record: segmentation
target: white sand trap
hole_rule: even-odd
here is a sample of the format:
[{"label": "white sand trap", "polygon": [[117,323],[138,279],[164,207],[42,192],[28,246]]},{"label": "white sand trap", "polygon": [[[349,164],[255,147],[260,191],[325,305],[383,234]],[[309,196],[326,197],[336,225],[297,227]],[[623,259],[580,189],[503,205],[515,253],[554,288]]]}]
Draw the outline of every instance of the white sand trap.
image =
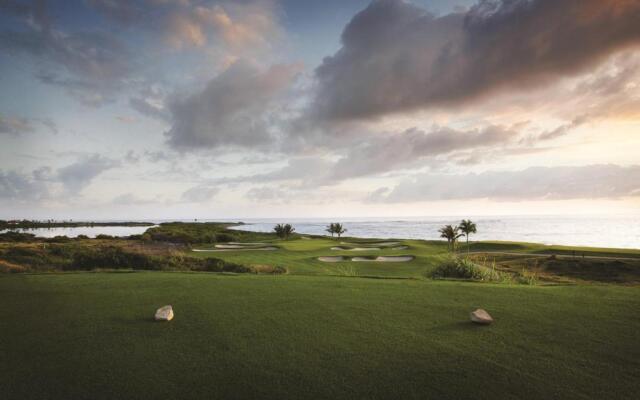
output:
[{"label": "white sand trap", "polygon": [[361,243],[355,243],[341,242],[341,244],[343,244],[353,246],[359,246],[363,247],[365,246],[369,246],[368,249],[384,247],[389,247],[396,246],[402,244],[399,242],[383,242]]},{"label": "white sand trap", "polygon": [[237,242],[230,242],[226,244],[228,245],[247,246],[264,246],[269,245],[266,243],[261,243],[257,242],[253,243]]},{"label": "white sand trap", "polygon": [[374,259],[365,257],[353,257],[351,261],[358,262],[408,262],[413,260],[415,258],[412,256],[379,256]]},{"label": "white sand trap", "polygon": [[364,257],[353,257],[351,260],[351,261],[356,262],[371,262],[375,261],[375,259]]},{"label": "white sand trap", "polygon": [[245,248],[245,246],[232,244],[223,244],[219,245],[215,245],[214,247],[218,249],[241,249]]},{"label": "white sand trap", "polygon": [[319,259],[317,260],[324,262],[340,262],[345,261],[345,257],[341,256],[322,256],[317,258]]},{"label": "white sand trap", "polygon": [[268,247],[250,248],[242,248],[244,247],[236,248],[228,248],[206,249],[192,249],[192,251],[197,252],[217,252],[240,251],[271,251],[278,250],[278,248],[277,247],[267,246]]},{"label": "white sand trap", "polygon": [[366,251],[373,250],[373,251],[377,250],[381,250],[381,248],[371,247],[367,248],[363,247],[350,248],[338,246],[336,247],[332,247],[331,250],[340,251]]},{"label": "white sand trap", "polygon": [[408,262],[413,260],[415,258],[412,256],[378,256],[375,261],[382,262]]},{"label": "white sand trap", "polygon": [[405,250],[409,248],[408,246],[396,246],[398,247],[393,247],[392,250]]}]

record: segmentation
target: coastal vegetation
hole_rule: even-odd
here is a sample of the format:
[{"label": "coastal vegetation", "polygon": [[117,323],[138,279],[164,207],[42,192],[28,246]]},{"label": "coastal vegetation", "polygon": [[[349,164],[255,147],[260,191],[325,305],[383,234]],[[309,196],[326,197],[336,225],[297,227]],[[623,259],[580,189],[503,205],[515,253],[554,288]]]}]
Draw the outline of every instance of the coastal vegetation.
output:
[{"label": "coastal vegetation", "polygon": [[74,221],[40,220],[0,220],[0,230],[13,229],[31,229],[54,228],[66,228],[89,227],[138,227],[153,226],[155,223],[147,222],[141,222],[129,221],[119,222],[115,221],[111,222]]},{"label": "coastal vegetation", "polygon": [[295,232],[295,228],[293,228],[293,226],[289,224],[277,224],[273,229],[277,237],[281,239],[288,240],[291,235]]},{"label": "coastal vegetation", "polygon": [[455,251],[456,249],[458,239],[464,235],[460,231],[458,226],[446,225],[439,229],[440,235],[443,238],[447,240],[448,246],[449,251]]},{"label": "coastal vegetation", "polygon": [[347,229],[340,223],[330,223],[327,227],[325,231],[331,234],[333,238],[334,234],[338,236],[339,239],[343,234],[347,232]]}]

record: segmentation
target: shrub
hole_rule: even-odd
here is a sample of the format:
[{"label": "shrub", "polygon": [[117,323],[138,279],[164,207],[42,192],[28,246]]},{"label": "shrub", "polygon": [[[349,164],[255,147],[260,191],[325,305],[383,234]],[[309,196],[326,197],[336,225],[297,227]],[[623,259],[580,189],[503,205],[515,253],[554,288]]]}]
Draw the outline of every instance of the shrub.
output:
[{"label": "shrub", "polygon": [[235,240],[235,237],[229,234],[225,233],[218,233],[216,234],[215,235],[215,241],[218,242],[231,242]]},{"label": "shrub", "polygon": [[76,239],[82,240],[84,240],[91,239],[86,235],[84,235],[80,234],[82,235],[78,235],[77,234]]},{"label": "shrub", "polygon": [[280,266],[262,265],[252,265],[250,268],[251,272],[257,274],[284,274],[288,272],[287,268],[285,267]]},{"label": "shrub", "polygon": [[116,239],[113,236],[104,234],[99,234],[94,238],[104,240],[109,240]]},{"label": "shrub", "polygon": [[70,269],[79,270],[104,269],[143,269],[148,270],[159,269],[159,266],[153,262],[152,257],[141,253],[126,252],[121,248],[113,246],[98,248],[85,248],[73,254],[72,261],[69,267]]},{"label": "shrub", "polygon": [[46,242],[51,243],[66,243],[72,241],[72,239],[64,235],[59,235],[54,237],[46,239]]},{"label": "shrub", "polygon": [[35,234],[17,232],[15,231],[9,231],[4,233],[0,234],[0,241],[5,242],[29,242],[35,240]]},{"label": "shrub", "polygon": [[466,258],[460,258],[453,256],[451,256],[446,258],[443,262],[430,272],[429,276],[433,278],[451,278],[466,279],[484,281],[502,281],[508,278],[506,275],[492,268],[491,269],[481,265],[473,263],[472,261]]}]

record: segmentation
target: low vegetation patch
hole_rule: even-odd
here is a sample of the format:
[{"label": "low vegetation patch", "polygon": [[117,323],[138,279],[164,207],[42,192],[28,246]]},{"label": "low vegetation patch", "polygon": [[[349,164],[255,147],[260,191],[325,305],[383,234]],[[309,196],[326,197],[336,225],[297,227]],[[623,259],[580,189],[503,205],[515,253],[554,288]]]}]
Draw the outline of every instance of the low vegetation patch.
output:
[{"label": "low vegetation patch", "polygon": [[0,272],[32,272],[108,270],[126,269],[131,270],[169,270],[246,273],[271,273],[275,274],[287,272],[283,267],[257,268],[212,257],[206,258],[190,257],[179,251],[171,251],[157,252],[152,248],[99,244],[93,246],[73,244],[69,244],[18,246],[6,248],[0,251]]},{"label": "low vegetation patch", "polygon": [[159,226],[148,229],[141,239],[155,241],[186,244],[226,243],[231,242],[239,242],[269,240],[275,239],[275,234],[231,230],[226,228],[235,225],[226,223],[187,223],[175,222],[173,223],[164,223]]},{"label": "low vegetation patch", "polygon": [[509,280],[509,275],[498,271],[494,268],[490,268],[473,262],[471,259],[454,256],[449,256],[427,275],[432,278],[450,278],[497,282]]}]

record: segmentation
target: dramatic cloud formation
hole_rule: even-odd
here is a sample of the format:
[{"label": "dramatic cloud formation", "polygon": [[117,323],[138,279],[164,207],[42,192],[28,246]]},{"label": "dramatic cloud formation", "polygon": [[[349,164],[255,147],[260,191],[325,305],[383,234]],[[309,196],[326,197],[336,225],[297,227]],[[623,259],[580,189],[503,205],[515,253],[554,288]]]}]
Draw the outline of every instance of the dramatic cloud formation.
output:
[{"label": "dramatic cloud formation", "polygon": [[269,145],[276,139],[270,119],[270,114],[277,105],[278,96],[290,85],[301,68],[299,64],[275,65],[263,71],[246,62],[237,62],[217,77],[210,81],[204,91],[173,103],[171,107],[173,126],[166,134],[170,145],[179,149],[225,146],[242,146],[257,147]]},{"label": "dramatic cloud formation", "polygon": [[640,2],[612,0],[537,0],[481,1],[467,11],[436,17],[402,0],[376,0],[367,9],[356,15],[343,32],[341,50],[317,67],[318,92],[310,112],[320,119],[364,118],[386,113],[462,102],[497,89],[529,87],[583,70],[616,51],[640,43]]},{"label": "dramatic cloud formation", "polygon": [[[313,213],[322,206],[360,215],[364,209],[384,210],[388,202],[466,200],[470,208],[479,207],[474,199],[532,199],[624,197],[618,204],[637,206],[637,158],[640,105],[640,0],[364,0],[323,2],[307,0],[0,0],[0,187],[3,203],[25,202],[24,210],[42,205],[41,214],[75,212],[69,202],[93,211],[95,202],[123,213],[139,204],[165,218],[176,209],[183,215],[207,212],[215,201],[215,215]],[[416,214],[424,213],[423,204],[413,209]]]},{"label": "dramatic cloud formation", "polygon": [[414,179],[404,181],[392,189],[381,188],[371,194],[369,200],[373,202],[383,202],[394,203],[462,199],[477,199],[484,198],[501,201],[512,200],[551,200],[616,198],[628,196],[640,196],[640,166],[621,167],[614,165],[592,165],[575,167],[532,167],[521,171],[505,172],[486,172],[478,174],[449,175],[427,174],[419,175]]}]

